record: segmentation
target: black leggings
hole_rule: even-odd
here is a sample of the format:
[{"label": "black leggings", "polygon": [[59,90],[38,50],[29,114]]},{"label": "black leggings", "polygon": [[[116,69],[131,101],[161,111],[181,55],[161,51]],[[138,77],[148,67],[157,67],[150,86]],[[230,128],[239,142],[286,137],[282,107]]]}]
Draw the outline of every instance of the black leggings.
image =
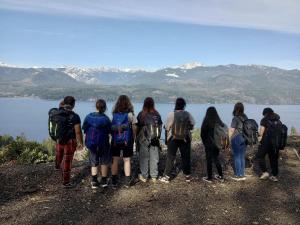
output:
[{"label": "black leggings", "polygon": [[219,155],[219,149],[213,146],[209,146],[205,147],[205,148],[207,164],[207,175],[208,179],[212,179],[212,163],[214,162],[216,166],[219,176],[223,177],[222,167],[218,157]]},{"label": "black leggings", "polygon": [[279,149],[278,151],[275,147],[274,149],[271,144],[264,143],[266,144],[261,144],[258,149],[257,155],[256,156],[259,161],[260,168],[262,172],[266,172],[267,170],[265,158],[266,154],[268,154],[270,162],[271,170],[273,172],[271,172],[273,176],[277,176],[278,174],[278,167]]}]

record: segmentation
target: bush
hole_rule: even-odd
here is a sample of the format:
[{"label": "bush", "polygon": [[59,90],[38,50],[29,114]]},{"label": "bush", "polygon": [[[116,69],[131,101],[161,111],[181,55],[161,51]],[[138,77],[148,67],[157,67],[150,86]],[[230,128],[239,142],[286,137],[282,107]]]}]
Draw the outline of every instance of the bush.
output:
[{"label": "bush", "polygon": [[7,145],[12,143],[14,140],[12,136],[8,135],[2,135],[4,136],[0,136],[0,148]]},{"label": "bush", "polygon": [[196,141],[197,142],[201,141],[200,132],[200,128],[197,128],[193,130],[192,133],[192,141]]},{"label": "bush", "polygon": [[[33,163],[39,163],[44,162],[53,161],[55,156],[55,143],[50,140],[46,140],[41,144],[37,142],[33,141],[29,141],[23,136],[18,136],[15,140],[10,138],[5,138],[3,142],[4,143],[0,150],[0,163],[4,163],[10,161],[15,160],[20,163],[26,163],[24,164]],[[8,137],[7,135],[4,136]]]},{"label": "bush", "polygon": [[298,133],[295,127],[291,127],[291,131],[290,135],[293,136],[297,136],[298,134]]}]

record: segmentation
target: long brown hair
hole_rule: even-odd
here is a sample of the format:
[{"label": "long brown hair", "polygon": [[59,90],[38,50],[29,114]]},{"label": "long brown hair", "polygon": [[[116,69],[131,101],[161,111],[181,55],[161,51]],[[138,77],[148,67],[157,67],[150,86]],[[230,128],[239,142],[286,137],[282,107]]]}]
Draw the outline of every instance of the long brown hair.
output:
[{"label": "long brown hair", "polygon": [[157,113],[156,108],[155,110],[155,105],[154,101],[152,97],[147,97],[144,101],[142,112],[142,121],[145,118],[146,114],[151,113]]},{"label": "long brown hair", "polygon": [[233,116],[242,116],[244,113],[244,107],[243,103],[239,102],[237,102],[234,107],[233,114]]},{"label": "long brown hair", "polygon": [[113,113],[121,113],[125,112],[129,113],[130,112],[134,113],[133,105],[132,104],[128,96],[124,95],[120,95],[113,109]]}]

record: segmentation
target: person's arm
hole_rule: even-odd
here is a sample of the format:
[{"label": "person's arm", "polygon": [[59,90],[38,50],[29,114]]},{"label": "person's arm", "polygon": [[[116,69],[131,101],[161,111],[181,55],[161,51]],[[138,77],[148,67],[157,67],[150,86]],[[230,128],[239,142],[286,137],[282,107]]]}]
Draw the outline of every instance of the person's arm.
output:
[{"label": "person's arm", "polygon": [[229,128],[229,138],[230,140],[232,136],[235,131],[235,128],[231,128],[233,127]]},{"label": "person's arm", "polygon": [[83,139],[82,132],[80,124],[77,124],[73,127],[75,128],[75,132],[77,143],[78,150],[79,149],[81,150],[83,147]]},{"label": "person's arm", "polygon": [[260,142],[262,138],[265,131],[265,127],[264,126],[260,126],[259,131],[259,135],[258,139]]}]

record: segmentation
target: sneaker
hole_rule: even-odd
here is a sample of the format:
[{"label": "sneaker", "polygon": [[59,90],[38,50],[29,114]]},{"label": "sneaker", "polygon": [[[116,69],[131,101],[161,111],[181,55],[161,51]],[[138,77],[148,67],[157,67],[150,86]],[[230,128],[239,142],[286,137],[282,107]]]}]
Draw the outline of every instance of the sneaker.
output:
[{"label": "sneaker", "polygon": [[132,185],[131,180],[131,176],[125,176],[125,180],[124,187],[127,188],[128,188]]},{"label": "sneaker", "polygon": [[261,180],[265,180],[269,178],[269,173],[267,172],[263,172],[263,173],[260,177]]},{"label": "sneaker", "polygon": [[97,181],[91,181],[91,188],[93,189],[97,189],[99,186],[99,182]]},{"label": "sneaker", "polygon": [[147,179],[141,174],[139,174],[138,177],[139,181],[143,182],[144,183],[148,182],[147,181]]},{"label": "sneaker", "polygon": [[66,188],[71,188],[75,187],[75,184],[74,184],[70,182],[68,183],[63,184],[63,187]]},{"label": "sneaker", "polygon": [[224,177],[219,175],[215,175],[214,178],[219,181],[222,182],[224,182]]},{"label": "sneaker", "polygon": [[108,181],[107,177],[102,177],[100,183],[98,184],[104,188],[108,186]]},{"label": "sneaker", "polygon": [[118,184],[118,177],[113,175],[111,179],[112,183],[111,183],[113,188],[116,188]]},{"label": "sneaker", "polygon": [[230,178],[233,180],[238,181],[242,181],[246,180],[246,177],[234,176]]},{"label": "sneaker", "polygon": [[271,176],[268,178],[272,181],[277,182],[279,181],[277,177],[275,176]]},{"label": "sneaker", "polygon": [[151,178],[151,180],[154,184],[155,183],[157,182],[157,178]]},{"label": "sneaker", "polygon": [[205,177],[203,177],[202,180],[206,182],[211,183],[213,182],[211,178]]},{"label": "sneaker", "polygon": [[159,180],[160,182],[165,183],[169,183],[170,181],[170,177],[166,175],[159,178]]},{"label": "sneaker", "polygon": [[190,175],[186,175],[185,177],[185,181],[189,183],[190,181],[191,183],[191,176]]}]

